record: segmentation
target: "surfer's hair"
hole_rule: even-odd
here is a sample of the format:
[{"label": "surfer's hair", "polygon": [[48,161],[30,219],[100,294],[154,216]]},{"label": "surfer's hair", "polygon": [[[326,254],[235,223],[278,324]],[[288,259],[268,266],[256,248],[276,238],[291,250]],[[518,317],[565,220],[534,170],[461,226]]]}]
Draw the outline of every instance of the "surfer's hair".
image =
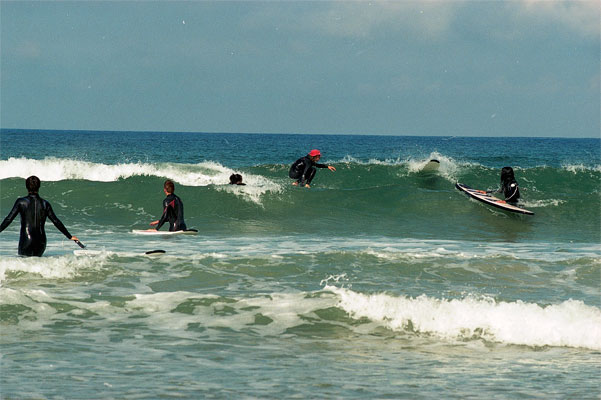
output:
[{"label": "surfer's hair", "polygon": [[504,182],[510,181],[515,179],[514,174],[512,167],[506,166],[508,167],[503,167],[501,171],[501,181]]},{"label": "surfer's hair", "polygon": [[232,174],[229,179],[230,179],[230,184],[241,184],[243,179],[241,175],[239,174]]},{"label": "surfer's hair", "polygon": [[36,176],[31,176],[26,179],[26,180],[25,184],[28,191],[28,193],[33,194],[38,193],[41,183],[40,179]]},{"label": "surfer's hair", "polygon": [[164,187],[165,191],[170,194],[174,193],[174,187],[175,189],[174,182],[170,180],[166,180],[164,183]]}]

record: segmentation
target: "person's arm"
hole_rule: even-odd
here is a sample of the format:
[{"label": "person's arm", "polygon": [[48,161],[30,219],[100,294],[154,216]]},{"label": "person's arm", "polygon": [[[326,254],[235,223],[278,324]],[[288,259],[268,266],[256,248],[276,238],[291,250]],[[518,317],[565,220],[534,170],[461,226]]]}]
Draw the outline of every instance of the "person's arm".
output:
[{"label": "person's arm", "polygon": [[164,208],[163,213],[160,219],[161,220],[155,221],[150,225],[156,225],[155,231],[156,230],[158,231],[166,221],[168,216],[168,211],[169,205],[165,200],[163,204]]},{"label": "person's arm", "polygon": [[1,232],[9,226],[19,212],[20,201],[16,200],[14,205],[12,209],[6,217],[0,226],[0,232]]},{"label": "person's arm", "polygon": [[327,168],[331,171],[336,171],[336,168],[330,165],[326,164],[317,164],[316,162],[315,166],[318,168]]},{"label": "person's arm", "polygon": [[500,187],[496,189],[488,190],[486,190],[487,195],[488,194],[493,193],[499,193],[503,191],[503,185],[500,185]]},{"label": "person's arm", "polygon": [[[68,231],[64,225],[58,218],[53,211],[52,207],[51,207],[50,203],[46,202],[47,212],[48,217],[53,223],[58,230],[65,235],[68,239],[72,240],[74,238]],[[74,239],[77,240],[77,238]]]}]

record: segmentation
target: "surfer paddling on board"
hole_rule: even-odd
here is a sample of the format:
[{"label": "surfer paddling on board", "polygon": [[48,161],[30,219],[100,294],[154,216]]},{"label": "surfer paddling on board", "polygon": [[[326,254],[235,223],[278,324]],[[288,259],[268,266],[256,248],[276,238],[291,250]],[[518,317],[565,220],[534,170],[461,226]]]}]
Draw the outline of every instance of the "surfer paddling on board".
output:
[{"label": "surfer paddling on board", "polygon": [[169,231],[175,231],[186,230],[186,225],[184,221],[184,212],[183,203],[179,197],[174,194],[174,183],[170,180],[166,180],[164,183],[164,192],[167,197],[163,201],[163,213],[161,219],[150,223],[151,226],[156,226],[156,229],[149,229],[150,232],[154,230],[158,231],[167,220],[169,223]]},{"label": "surfer paddling on board", "polygon": [[503,192],[506,202],[512,204],[516,204],[520,196],[519,187],[517,182],[514,176],[514,172],[512,168],[507,166],[502,168],[501,173],[501,183],[500,187],[496,190],[487,191],[487,193],[498,193]]},{"label": "surfer paddling on board", "polygon": [[28,196],[17,199],[12,209],[4,220],[0,226],[0,233],[12,223],[17,214],[20,214],[21,225],[18,254],[22,256],[42,256],[46,248],[47,240],[45,232],[45,224],[47,217],[51,220],[57,229],[64,234],[67,238],[76,242],[81,248],[85,247],[79,241],[77,237],[71,235],[63,224],[56,216],[49,202],[41,198],[38,193],[41,183],[40,179],[35,176],[31,176],[26,179],[26,187],[28,191]]},{"label": "surfer paddling on board", "polygon": [[303,187],[310,188],[310,184],[316,173],[316,168],[327,168],[331,171],[336,171],[335,167],[325,164],[316,163],[321,159],[321,154],[319,150],[313,148],[307,155],[300,158],[291,165],[289,172],[289,178],[297,180],[291,184]]}]

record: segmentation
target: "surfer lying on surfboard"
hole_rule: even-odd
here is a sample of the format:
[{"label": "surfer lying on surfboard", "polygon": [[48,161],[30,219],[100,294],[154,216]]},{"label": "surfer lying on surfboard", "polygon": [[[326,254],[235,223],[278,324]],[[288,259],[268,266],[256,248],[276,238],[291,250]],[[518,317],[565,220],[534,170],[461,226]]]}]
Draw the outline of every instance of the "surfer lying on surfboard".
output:
[{"label": "surfer lying on surfboard", "polygon": [[486,191],[486,193],[498,193],[503,192],[506,202],[515,205],[520,197],[519,186],[514,176],[514,172],[512,168],[508,166],[502,168],[501,173],[501,184],[499,188],[495,190]]},{"label": "surfer lying on surfboard", "polygon": [[156,230],[157,232],[167,220],[169,223],[169,231],[175,231],[186,230],[186,225],[184,221],[184,212],[183,203],[179,197],[174,194],[174,183],[170,180],[166,180],[164,183],[164,192],[166,197],[163,201],[163,213],[161,219],[150,223],[151,226],[156,226],[156,229],[147,229],[150,231]]}]

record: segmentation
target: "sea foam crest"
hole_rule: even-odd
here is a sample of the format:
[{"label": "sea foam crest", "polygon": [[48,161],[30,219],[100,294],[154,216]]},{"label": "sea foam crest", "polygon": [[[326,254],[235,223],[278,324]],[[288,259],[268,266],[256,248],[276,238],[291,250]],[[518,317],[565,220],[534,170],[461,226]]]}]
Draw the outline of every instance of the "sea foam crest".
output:
[{"label": "sea foam crest", "polygon": [[459,171],[463,168],[479,165],[471,162],[461,162],[437,152],[432,152],[428,157],[416,159],[412,158],[402,159],[401,158],[380,160],[371,158],[367,161],[363,161],[347,154],[343,159],[336,161],[340,163],[363,165],[397,166],[406,168],[406,173],[411,174],[421,173],[424,167],[432,160],[438,160],[440,164],[438,169],[435,173],[444,178],[450,181],[455,182]]},{"label": "sea foam crest", "polygon": [[6,280],[8,275],[12,273],[21,273],[37,275],[47,279],[68,279],[72,278],[78,274],[80,270],[96,268],[101,268],[107,259],[105,254],[93,260],[89,258],[75,258],[71,256],[47,257],[3,257],[0,261],[0,287]]},{"label": "sea foam crest", "polygon": [[586,166],[583,164],[563,164],[562,167],[566,170],[575,174],[579,172],[591,171],[596,172],[601,172],[601,165],[592,166]]},{"label": "sea foam crest", "polygon": [[346,288],[340,288],[326,285],[325,289],[334,292],[339,298],[339,306],[354,318],[367,318],[394,330],[409,329],[438,336],[447,339],[482,338],[489,341],[518,345],[537,346],[554,346],[577,347],[601,350],[601,310],[595,307],[585,305],[582,301],[569,300],[555,305],[541,306],[536,304],[519,301],[513,302],[498,302],[490,298],[475,298],[471,297],[449,300],[432,298],[425,295],[413,298],[403,296],[397,297],[386,294],[377,294],[369,295],[358,293]]},{"label": "sea foam crest", "polygon": [[[130,163],[108,164],[69,159],[52,158],[40,160],[24,158],[10,158],[6,160],[0,160],[0,180],[15,177],[27,178],[32,175],[36,175],[43,181],[80,180],[111,182],[135,176],[153,176],[171,179],[180,184],[190,186],[224,185],[229,183],[229,176],[233,173],[238,172],[213,161],[207,161],[195,164],[153,163]],[[244,180],[248,186],[238,186],[234,191],[231,187],[227,189],[235,194],[247,199],[258,202],[261,195],[269,191],[274,192],[282,191],[280,185],[264,177],[250,174],[244,174]]]}]

